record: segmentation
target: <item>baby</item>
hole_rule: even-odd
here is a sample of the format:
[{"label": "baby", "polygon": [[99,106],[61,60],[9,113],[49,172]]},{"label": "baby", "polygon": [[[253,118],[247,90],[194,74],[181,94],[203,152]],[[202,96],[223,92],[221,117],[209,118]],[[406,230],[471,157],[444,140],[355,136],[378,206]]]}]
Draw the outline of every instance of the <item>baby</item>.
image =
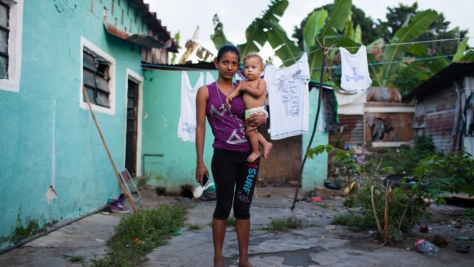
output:
[{"label": "baby", "polygon": [[[260,112],[265,114],[267,118],[269,113],[265,110],[266,86],[266,81],[259,77],[263,73],[264,69],[263,59],[257,53],[251,52],[244,57],[244,75],[247,80],[241,81],[235,90],[228,95],[226,99],[226,104],[227,108],[230,108],[230,103],[232,99],[236,97],[242,92],[244,92],[243,97],[245,108],[245,120],[252,114]],[[262,144],[264,151],[264,158],[267,158],[272,148],[272,144],[266,141],[264,137],[259,133],[257,131],[255,127],[249,126],[246,121],[246,134],[250,142],[252,148],[252,152],[247,159],[248,162],[253,162],[261,156],[258,144]]]}]

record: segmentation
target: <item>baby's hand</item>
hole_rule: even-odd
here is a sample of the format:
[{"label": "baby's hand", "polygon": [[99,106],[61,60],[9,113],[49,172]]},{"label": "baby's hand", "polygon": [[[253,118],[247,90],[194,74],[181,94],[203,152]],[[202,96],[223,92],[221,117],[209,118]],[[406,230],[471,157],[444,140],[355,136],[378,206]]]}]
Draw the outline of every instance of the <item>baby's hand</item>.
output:
[{"label": "baby's hand", "polygon": [[225,104],[226,108],[229,109],[230,109],[231,105],[230,106],[230,101],[232,101],[232,99],[228,97],[226,97]]}]

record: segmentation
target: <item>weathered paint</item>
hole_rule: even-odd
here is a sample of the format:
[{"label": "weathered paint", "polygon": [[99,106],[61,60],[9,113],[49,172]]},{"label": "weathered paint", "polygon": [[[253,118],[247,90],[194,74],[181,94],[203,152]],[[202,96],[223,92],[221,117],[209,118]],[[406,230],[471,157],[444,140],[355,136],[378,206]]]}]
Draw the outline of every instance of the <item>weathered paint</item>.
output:
[{"label": "weathered paint", "polygon": [[[15,92],[0,89],[0,112],[3,116],[0,132],[0,204],[2,208],[2,219],[0,225],[0,249],[10,245],[16,229],[27,229],[29,224],[37,224],[36,230],[42,228],[51,222],[77,217],[93,210],[106,203],[107,199],[115,197],[119,194],[120,188],[89,110],[80,108],[80,95],[78,91],[81,87],[82,57],[81,38],[85,39],[115,59],[115,72],[112,77],[115,87],[115,99],[116,113],[109,114],[98,111],[95,114],[118,170],[124,168],[125,156],[124,152],[127,73],[127,68],[142,77],[140,47],[106,34],[103,24],[104,6],[110,5],[111,0],[104,0],[102,7],[97,0],[91,14],[89,1],[74,1],[29,1],[23,7],[23,29],[21,73],[20,89]],[[50,189],[52,184],[57,198],[53,200]],[[109,14],[107,20],[114,20]],[[52,202],[48,206],[48,198]],[[146,29],[139,30],[146,33]],[[48,197],[44,194],[48,191]]]},{"label": "weathered paint", "polygon": [[[303,171],[302,184],[302,191],[309,191],[314,190],[316,186],[322,186],[327,177],[328,158],[327,153],[323,153],[316,156],[312,159],[308,158]],[[303,150],[303,157],[309,142],[314,124],[319,97],[318,96],[319,90],[315,89],[310,91],[309,94],[310,102],[309,131],[307,135],[303,135],[303,142],[302,146]],[[324,131],[324,126],[323,106],[321,102],[321,108],[315,133],[311,148],[319,145],[324,145],[328,144],[328,133]]]},{"label": "weathered paint", "polygon": [[[377,102],[367,102],[364,106],[364,116],[365,120],[364,124],[365,130],[365,143],[371,142],[374,147],[378,145],[387,147],[394,146],[399,146],[400,142],[405,143],[413,140],[414,136],[413,124],[413,120],[415,108],[413,104],[412,104]],[[382,142],[385,144],[378,144]]]}]

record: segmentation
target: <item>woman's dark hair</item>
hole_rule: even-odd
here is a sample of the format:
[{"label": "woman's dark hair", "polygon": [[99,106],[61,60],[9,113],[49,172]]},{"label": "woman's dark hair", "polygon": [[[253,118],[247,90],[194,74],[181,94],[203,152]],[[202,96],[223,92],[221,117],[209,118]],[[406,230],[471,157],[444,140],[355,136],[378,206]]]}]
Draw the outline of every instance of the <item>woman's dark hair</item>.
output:
[{"label": "woman's dark hair", "polygon": [[240,52],[237,47],[231,44],[228,44],[221,46],[216,57],[217,62],[219,62],[223,54],[228,53],[226,52],[231,52],[237,55],[238,57],[239,63],[240,61]]}]

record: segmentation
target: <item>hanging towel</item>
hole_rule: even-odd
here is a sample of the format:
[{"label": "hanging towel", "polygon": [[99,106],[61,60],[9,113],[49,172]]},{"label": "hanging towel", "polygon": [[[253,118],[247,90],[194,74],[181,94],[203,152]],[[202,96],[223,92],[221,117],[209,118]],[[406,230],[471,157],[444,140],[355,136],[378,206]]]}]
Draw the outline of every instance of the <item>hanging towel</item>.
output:
[{"label": "hanging towel", "polygon": [[267,88],[269,100],[270,114],[270,136],[272,140],[276,140],[308,133],[309,113],[309,104],[308,83],[310,78],[308,62],[306,53],[295,63],[291,66],[280,69],[272,65],[268,65],[265,69],[265,79],[267,83]]},{"label": "hanging towel", "polygon": [[181,87],[181,112],[179,121],[178,126],[178,138],[182,139],[182,141],[188,141],[195,142],[196,120],[196,98],[197,92],[200,87],[204,85],[204,76],[202,72],[201,72],[197,82],[193,88],[191,86],[187,72],[183,70],[182,74]]},{"label": "hanging towel", "polygon": [[349,51],[342,47],[340,47],[342,76],[341,77],[341,85],[342,89],[352,92],[357,92],[361,90],[364,90],[371,86],[372,81],[369,74],[367,58],[366,47],[362,45],[359,49],[356,54],[351,54]]}]

